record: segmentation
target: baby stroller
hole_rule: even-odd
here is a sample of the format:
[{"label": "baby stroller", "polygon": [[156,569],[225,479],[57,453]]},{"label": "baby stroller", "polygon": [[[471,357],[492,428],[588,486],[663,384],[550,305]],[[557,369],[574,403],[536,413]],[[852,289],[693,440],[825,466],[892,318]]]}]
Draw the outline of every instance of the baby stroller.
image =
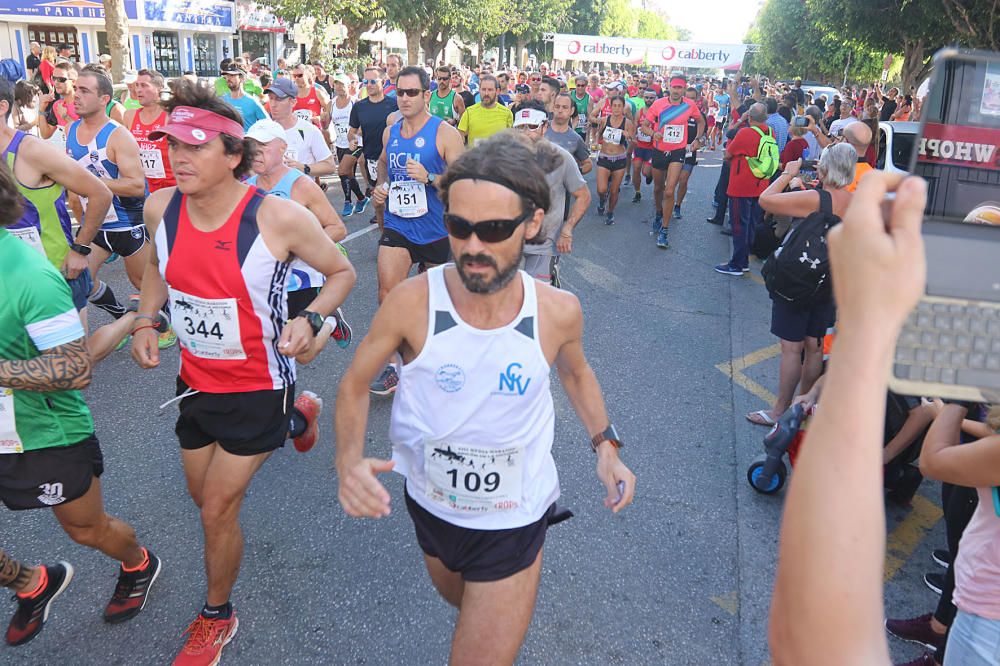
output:
[{"label": "baby stroller", "polygon": [[783,413],[764,439],[765,455],[757,458],[747,469],[747,479],[751,487],[759,493],[770,495],[779,492],[784,486],[788,473],[788,469],[783,459],[787,452],[791,466],[794,466],[805,432],[802,427],[808,416],[806,409],[800,404],[795,404]]}]

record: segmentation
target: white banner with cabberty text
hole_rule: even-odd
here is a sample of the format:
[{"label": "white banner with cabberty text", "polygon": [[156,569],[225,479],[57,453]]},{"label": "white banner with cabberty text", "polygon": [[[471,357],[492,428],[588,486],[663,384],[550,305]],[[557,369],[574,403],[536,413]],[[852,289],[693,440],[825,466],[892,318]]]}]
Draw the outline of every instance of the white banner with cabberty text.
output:
[{"label": "white banner with cabberty text", "polygon": [[747,44],[716,44],[696,42],[685,42],[564,34],[553,35],[554,58],[560,60],[574,60],[628,64],[643,64],[672,68],[719,68],[729,70],[740,70],[746,53]]}]

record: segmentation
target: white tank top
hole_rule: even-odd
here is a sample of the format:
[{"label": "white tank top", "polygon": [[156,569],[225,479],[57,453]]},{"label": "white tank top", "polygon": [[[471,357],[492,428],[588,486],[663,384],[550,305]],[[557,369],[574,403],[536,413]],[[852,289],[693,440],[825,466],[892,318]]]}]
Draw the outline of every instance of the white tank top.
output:
[{"label": "white tank top", "polygon": [[350,115],[355,102],[351,101],[343,108],[338,108],[336,98],[333,99],[330,110],[332,130],[334,133],[334,145],[338,148],[345,149],[349,147],[348,134]]},{"label": "white tank top", "polygon": [[504,327],[487,330],[477,329],[462,321],[453,305],[445,284],[443,265],[427,271],[429,290],[428,328],[426,342],[417,357],[402,367],[393,403],[390,430],[395,470],[407,477],[407,493],[428,512],[452,524],[471,529],[495,530],[521,527],[538,521],[559,495],[558,477],[551,453],[554,431],[554,413],[549,381],[550,369],[539,342],[538,310],[534,280],[523,271],[518,272],[524,288],[523,306],[513,321]]}]

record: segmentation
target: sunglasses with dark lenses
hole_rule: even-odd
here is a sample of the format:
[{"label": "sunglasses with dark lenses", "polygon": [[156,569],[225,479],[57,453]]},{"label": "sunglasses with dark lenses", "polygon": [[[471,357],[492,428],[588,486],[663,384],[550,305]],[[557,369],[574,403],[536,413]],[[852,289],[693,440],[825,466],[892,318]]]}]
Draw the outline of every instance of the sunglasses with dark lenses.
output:
[{"label": "sunglasses with dark lenses", "polygon": [[517,227],[534,214],[534,211],[528,211],[514,219],[502,219],[488,220],[472,223],[462,217],[448,213],[444,213],[444,223],[449,234],[460,240],[466,240],[474,233],[482,242],[491,243],[496,243],[504,241],[511,237]]},{"label": "sunglasses with dark lenses", "polygon": [[541,78],[537,78],[533,77],[529,80],[532,82],[541,82],[542,80]]},{"label": "sunglasses with dark lenses", "polygon": [[296,73],[298,74],[294,74],[294,78],[298,78],[297,79],[305,77],[304,76],[304,75],[300,73]]},{"label": "sunglasses with dark lenses", "polygon": [[69,79],[66,77],[58,77],[55,76],[51,77],[54,82],[65,82]]},{"label": "sunglasses with dark lenses", "polygon": [[423,89],[413,89],[405,88],[396,88],[397,95],[400,95],[408,97],[417,97],[421,95],[424,91]]},{"label": "sunglasses with dark lenses", "polygon": [[452,77],[450,76],[446,76],[442,77],[437,77],[437,81],[441,82],[445,82],[450,81]]}]

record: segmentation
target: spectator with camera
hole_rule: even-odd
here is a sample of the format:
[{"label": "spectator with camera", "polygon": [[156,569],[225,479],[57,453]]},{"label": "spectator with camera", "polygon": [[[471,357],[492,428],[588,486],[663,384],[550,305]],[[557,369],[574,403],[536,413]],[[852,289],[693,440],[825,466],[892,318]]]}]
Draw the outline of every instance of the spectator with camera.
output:
[{"label": "spectator with camera", "polygon": [[[849,145],[839,144],[825,149],[816,168],[821,189],[805,189],[799,176],[802,160],[787,163],[782,173],[760,196],[760,208],[774,215],[801,219],[787,235],[781,247],[769,257],[765,271],[765,283],[772,301],[771,333],[779,338],[781,350],[777,399],[770,410],[758,410],[745,415],[749,422],[770,427],[790,405],[798,387],[800,393],[807,393],[822,373],[824,336],[836,317],[824,240],[828,230],[839,223],[851,200],[851,194],[846,188],[853,180],[857,154]],[[806,262],[798,261],[803,253],[807,258]]]}]

